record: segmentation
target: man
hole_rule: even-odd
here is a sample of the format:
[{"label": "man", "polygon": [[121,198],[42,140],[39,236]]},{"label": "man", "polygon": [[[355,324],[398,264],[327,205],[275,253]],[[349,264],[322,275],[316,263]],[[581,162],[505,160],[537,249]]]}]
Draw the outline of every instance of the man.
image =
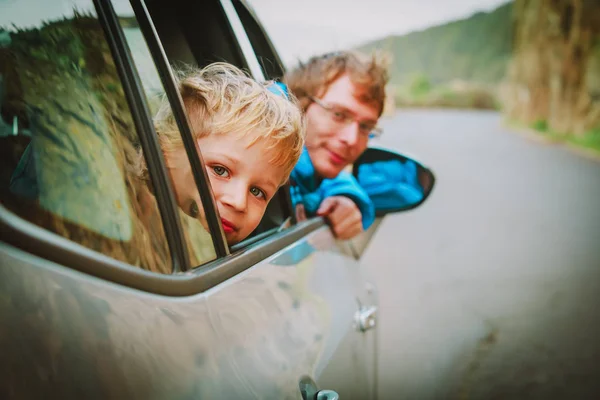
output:
[{"label": "man", "polygon": [[343,170],[354,162],[367,149],[368,139],[381,132],[376,124],[383,111],[385,99],[385,86],[388,80],[387,64],[376,54],[369,56],[350,51],[331,53],[313,58],[287,73],[284,80],[290,90],[298,99],[306,119],[306,147],[291,176],[292,184],[292,198],[295,204],[301,204],[309,215],[321,215],[327,219],[338,239],[350,239],[369,227],[374,220],[374,207],[369,197],[350,173]]}]

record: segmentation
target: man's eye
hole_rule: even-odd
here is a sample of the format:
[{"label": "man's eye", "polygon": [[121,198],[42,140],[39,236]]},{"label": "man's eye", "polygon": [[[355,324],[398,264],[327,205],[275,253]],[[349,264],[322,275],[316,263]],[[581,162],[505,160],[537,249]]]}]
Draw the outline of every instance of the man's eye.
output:
[{"label": "man's eye", "polygon": [[375,127],[369,124],[359,124],[359,129],[361,133],[362,134],[366,135],[370,135],[371,133],[375,128]]},{"label": "man's eye", "polygon": [[261,189],[254,187],[250,189],[251,194],[256,197],[259,198],[266,198],[266,196],[264,192]]},{"label": "man's eye", "polygon": [[345,113],[343,111],[333,110],[332,111],[332,115],[336,121],[343,121],[347,118]]},{"label": "man's eye", "polygon": [[228,171],[223,167],[221,166],[215,166],[214,165],[213,170],[217,175],[225,177],[228,177],[229,175]]}]

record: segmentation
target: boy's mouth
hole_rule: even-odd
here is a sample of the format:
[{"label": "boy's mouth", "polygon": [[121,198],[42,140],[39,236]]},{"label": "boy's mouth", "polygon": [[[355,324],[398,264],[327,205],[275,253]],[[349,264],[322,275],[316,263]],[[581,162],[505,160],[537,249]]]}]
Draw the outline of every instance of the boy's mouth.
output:
[{"label": "boy's mouth", "polygon": [[231,233],[235,231],[236,229],[235,225],[229,221],[223,218],[221,218],[221,220],[224,232],[227,233]]}]

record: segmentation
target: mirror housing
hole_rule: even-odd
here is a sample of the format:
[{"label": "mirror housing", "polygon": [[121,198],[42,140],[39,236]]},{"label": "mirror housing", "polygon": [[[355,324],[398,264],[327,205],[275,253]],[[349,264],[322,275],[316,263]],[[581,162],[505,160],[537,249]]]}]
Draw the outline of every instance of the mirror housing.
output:
[{"label": "mirror housing", "polygon": [[378,217],[392,213],[413,209],[421,205],[430,195],[435,183],[435,177],[432,171],[414,159],[392,151],[376,147],[368,147],[353,165],[352,172],[360,185],[367,193],[375,205],[375,210]]}]

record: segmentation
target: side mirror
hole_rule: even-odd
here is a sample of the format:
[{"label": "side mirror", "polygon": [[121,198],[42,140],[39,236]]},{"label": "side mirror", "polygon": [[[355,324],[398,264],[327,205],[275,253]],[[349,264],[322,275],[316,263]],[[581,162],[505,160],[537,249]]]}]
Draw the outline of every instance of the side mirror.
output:
[{"label": "side mirror", "polygon": [[381,216],[391,213],[409,210],[418,207],[428,198],[435,184],[434,173],[414,159],[382,148],[370,147],[365,151],[353,165],[353,174],[361,186],[368,194],[375,206],[376,216]]}]

